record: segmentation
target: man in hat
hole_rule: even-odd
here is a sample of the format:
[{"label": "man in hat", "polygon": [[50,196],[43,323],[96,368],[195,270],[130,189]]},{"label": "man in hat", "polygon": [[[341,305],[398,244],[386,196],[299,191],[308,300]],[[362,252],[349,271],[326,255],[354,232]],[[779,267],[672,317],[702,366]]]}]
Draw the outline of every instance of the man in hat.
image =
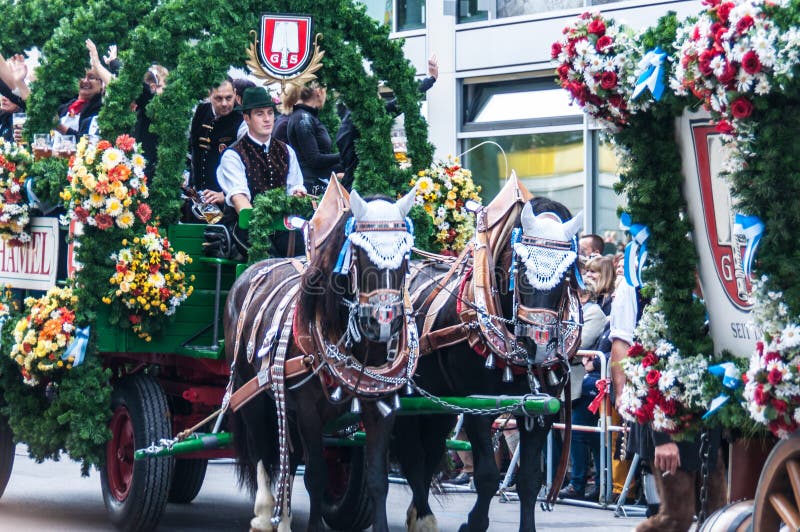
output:
[{"label": "man in hat", "polygon": [[217,172],[217,179],[225,195],[226,204],[234,207],[237,212],[252,206],[252,200],[255,195],[279,187],[285,187],[287,194],[302,195],[306,194],[301,171],[294,150],[286,144],[271,137],[275,116],[276,104],[267,90],[262,87],[250,87],[243,92],[242,105],[235,109],[241,111],[249,132],[232,146],[223,152]]}]

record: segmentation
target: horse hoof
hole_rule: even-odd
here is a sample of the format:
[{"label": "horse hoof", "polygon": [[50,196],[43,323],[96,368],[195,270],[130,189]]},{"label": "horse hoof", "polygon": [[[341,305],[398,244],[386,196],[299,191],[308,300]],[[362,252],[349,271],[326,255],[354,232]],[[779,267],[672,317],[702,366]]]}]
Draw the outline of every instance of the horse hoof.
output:
[{"label": "horse hoof", "polygon": [[414,531],[418,532],[438,532],[438,524],[436,519],[433,514],[429,514],[423,518],[416,520]]}]

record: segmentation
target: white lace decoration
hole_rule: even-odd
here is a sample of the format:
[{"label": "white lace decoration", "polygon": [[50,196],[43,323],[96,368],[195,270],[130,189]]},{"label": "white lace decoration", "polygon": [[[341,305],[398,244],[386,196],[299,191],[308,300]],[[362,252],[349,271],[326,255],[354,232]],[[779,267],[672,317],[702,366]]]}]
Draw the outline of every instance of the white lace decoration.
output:
[{"label": "white lace decoration", "polygon": [[365,231],[350,233],[349,238],[352,244],[359,247],[367,253],[370,260],[378,269],[398,269],[406,255],[410,253],[414,240],[410,233],[403,231]]},{"label": "white lace decoration", "polygon": [[549,290],[557,286],[564,274],[577,258],[576,252],[569,250],[559,250],[538,246],[515,243],[514,249],[520,261],[524,263],[526,276],[530,285],[536,290]]}]

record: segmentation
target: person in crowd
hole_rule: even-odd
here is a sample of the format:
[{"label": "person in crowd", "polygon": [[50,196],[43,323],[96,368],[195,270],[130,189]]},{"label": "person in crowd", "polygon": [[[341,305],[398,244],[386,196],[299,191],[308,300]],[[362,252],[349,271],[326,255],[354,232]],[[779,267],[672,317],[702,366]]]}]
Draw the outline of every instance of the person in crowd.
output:
[{"label": "person in crowd", "polygon": [[615,271],[612,257],[608,256],[596,256],[587,260],[584,273],[584,278],[585,282],[595,294],[596,300],[601,309],[606,315],[610,314],[615,286]]},{"label": "person in crowd", "polygon": [[20,100],[13,100],[6,96],[6,91],[7,85],[0,80],[0,137],[8,142],[14,141],[13,114],[24,111],[17,102]]},{"label": "person in crowd", "polygon": [[587,259],[597,255],[602,255],[605,245],[602,237],[595,234],[582,235],[579,241],[579,254]]},{"label": "person in crowd", "polygon": [[89,51],[91,67],[85,70],[84,76],[79,80],[77,97],[61,105],[57,110],[58,122],[55,128],[61,135],[74,135],[76,139],[84,135],[98,135],[97,116],[101,107],[106,81],[111,79],[112,74],[100,64],[96,48],[92,40],[86,40],[86,46]]},{"label": "person in crowd", "polygon": [[[233,84],[235,96],[235,106],[241,106],[243,94],[247,88],[256,86],[255,82],[247,78],[237,78],[233,80]],[[247,125],[243,120],[237,132],[237,140],[242,138],[247,132]]]},{"label": "person in crowd", "polygon": [[[305,187],[311,194],[320,194],[324,189],[332,173],[341,174],[342,170],[339,154],[331,152],[332,142],[327,129],[318,117],[319,111],[324,107],[327,97],[326,88],[313,84],[299,88],[299,96],[287,123],[287,131],[289,143],[296,151],[303,177]],[[336,177],[341,178],[343,174]]]},{"label": "person in crowd", "polygon": [[144,75],[142,91],[140,95],[135,101],[133,105],[136,115],[136,122],[134,128],[134,136],[141,144],[142,152],[147,162],[144,174],[149,177],[153,176],[157,163],[157,148],[159,140],[157,135],[151,129],[151,119],[147,112],[147,107],[154,97],[163,93],[169,72],[165,67],[154,63]]},{"label": "person in crowd", "polygon": [[[569,484],[558,492],[560,498],[597,500],[599,496],[599,482],[595,481],[595,486],[589,494],[585,492],[588,476],[588,467],[590,456],[593,460],[596,480],[602,473],[600,466],[600,446],[599,433],[573,430],[570,451],[572,465]],[[599,412],[592,412],[588,407],[598,394],[596,384],[600,377],[601,362],[598,356],[581,356],[585,373],[582,379],[581,393],[578,399],[572,401],[572,424],[591,427],[596,427],[599,420]]]},{"label": "person in crowd", "polygon": [[[349,190],[352,186],[354,174],[358,161],[355,149],[355,142],[359,137],[359,133],[356,129],[349,109],[343,107],[340,126],[337,132],[336,143],[342,163],[343,171],[342,184]],[[438,60],[435,54],[428,59],[428,76],[419,82],[419,91],[424,94],[434,85],[439,75]],[[398,114],[396,99],[394,98],[386,102],[386,111],[394,117]]]},{"label": "person in crowd", "polygon": [[243,121],[242,113],[234,110],[235,96],[232,79],[228,77],[221,83],[209,91],[208,101],[198,105],[191,123],[189,137],[190,147],[191,169],[189,181],[190,186],[199,192],[204,202],[224,205],[225,196],[217,180],[217,169],[222,153],[237,140],[238,131]]},{"label": "person in crowd", "polygon": [[13,128],[13,114],[25,112],[25,100],[29,94],[29,90],[25,80],[27,73],[27,68],[21,55],[17,54],[7,60],[0,54],[0,137],[9,142],[21,140],[21,131]]},{"label": "person in crowd", "polygon": [[289,119],[293,111],[293,107],[299,101],[301,87],[294,84],[289,84],[281,98],[281,103],[277,106],[278,114],[275,120],[275,125],[273,131],[273,138],[280,140],[285,143],[289,144],[288,133],[288,125]]}]

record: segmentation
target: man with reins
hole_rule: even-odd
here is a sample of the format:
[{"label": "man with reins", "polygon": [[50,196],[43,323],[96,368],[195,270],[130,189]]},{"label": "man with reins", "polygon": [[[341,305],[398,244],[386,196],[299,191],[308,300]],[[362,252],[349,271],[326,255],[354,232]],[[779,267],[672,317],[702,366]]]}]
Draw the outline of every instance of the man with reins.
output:
[{"label": "man with reins", "polygon": [[[244,120],[248,127],[248,133],[223,152],[217,172],[217,179],[225,195],[225,204],[234,208],[237,214],[243,209],[251,208],[254,195],[284,186],[288,195],[302,196],[306,194],[302,175],[295,152],[289,145],[271,137],[274,122],[276,105],[268,90],[263,87],[250,87],[244,91],[241,105],[235,109],[243,113]],[[279,235],[276,240],[282,240],[287,235]],[[280,242],[274,242],[277,248],[283,247]]]}]

